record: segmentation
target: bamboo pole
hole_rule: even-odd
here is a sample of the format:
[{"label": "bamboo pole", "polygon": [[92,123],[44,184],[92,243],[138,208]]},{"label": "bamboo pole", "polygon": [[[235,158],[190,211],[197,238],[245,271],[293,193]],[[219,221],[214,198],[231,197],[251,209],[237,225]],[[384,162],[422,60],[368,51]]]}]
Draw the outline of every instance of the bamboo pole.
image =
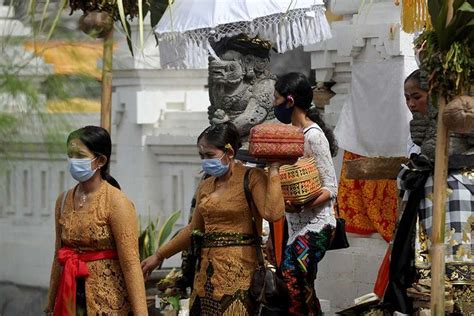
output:
[{"label": "bamboo pole", "polygon": [[101,127],[105,128],[111,134],[111,110],[112,88],[112,72],[113,50],[113,27],[110,32],[104,37],[103,48],[103,63],[102,76],[101,111]]},{"label": "bamboo pole", "polygon": [[445,316],[445,288],[444,284],[445,272],[445,246],[444,241],[445,229],[445,209],[447,193],[448,157],[448,131],[442,120],[442,115],[446,105],[446,100],[444,94],[439,94],[438,99],[438,113],[434,175],[433,202],[432,236],[431,257],[431,300],[430,305],[431,311],[431,315],[440,316]]}]

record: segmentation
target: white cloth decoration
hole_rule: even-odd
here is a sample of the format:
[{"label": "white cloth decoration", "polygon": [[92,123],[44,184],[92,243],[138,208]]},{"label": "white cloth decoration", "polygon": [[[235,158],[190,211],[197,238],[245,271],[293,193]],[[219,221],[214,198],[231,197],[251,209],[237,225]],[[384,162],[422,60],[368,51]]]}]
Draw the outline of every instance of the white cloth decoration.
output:
[{"label": "white cloth decoration", "polygon": [[310,45],[331,38],[330,27],[325,15],[325,8],[322,0],[176,0],[166,11],[156,27],[154,32],[158,35],[160,54],[160,62],[163,68],[207,68],[208,58],[209,38],[217,41],[223,38],[244,33],[252,37],[258,36],[263,39],[270,41],[278,52],[283,53],[302,45]]},{"label": "white cloth decoration", "polygon": [[406,156],[407,142],[409,135],[409,123],[411,115],[404,98],[403,85],[405,77],[403,56],[377,61],[354,61],[352,68],[351,93],[344,106],[335,129],[335,133],[339,146],[348,151],[367,157],[399,157]]}]

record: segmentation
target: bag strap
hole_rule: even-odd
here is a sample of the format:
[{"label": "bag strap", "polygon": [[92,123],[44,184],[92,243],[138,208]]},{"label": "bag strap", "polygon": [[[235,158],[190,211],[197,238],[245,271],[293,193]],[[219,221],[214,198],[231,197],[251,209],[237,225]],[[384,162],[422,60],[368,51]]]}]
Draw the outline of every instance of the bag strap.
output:
[{"label": "bag strap", "polygon": [[339,205],[337,197],[336,196],[335,202],[336,210],[337,218],[340,218],[340,214]]},{"label": "bag strap", "polygon": [[305,134],[311,130],[315,129],[319,130],[320,128],[319,126],[319,128],[314,126],[309,128],[305,131],[304,130],[304,135],[307,135]]},{"label": "bag strap", "polygon": [[252,226],[255,239],[256,243],[255,248],[256,246],[256,251],[257,259],[259,267],[264,267],[264,262],[263,255],[261,247],[262,241],[262,239],[258,231],[255,218],[253,208],[254,210],[254,205],[249,185],[249,180],[251,169],[247,169],[245,174],[244,177],[244,190],[246,198],[252,217]]}]

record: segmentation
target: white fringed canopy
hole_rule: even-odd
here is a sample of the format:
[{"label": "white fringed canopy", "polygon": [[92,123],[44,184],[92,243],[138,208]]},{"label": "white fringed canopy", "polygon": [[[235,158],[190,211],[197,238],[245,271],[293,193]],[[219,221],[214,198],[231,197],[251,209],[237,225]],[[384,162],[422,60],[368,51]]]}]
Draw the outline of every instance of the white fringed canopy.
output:
[{"label": "white fringed canopy", "polygon": [[224,37],[232,36],[244,33],[251,37],[258,36],[263,39],[270,41],[278,52],[283,53],[299,46],[313,44],[330,38],[331,36],[329,24],[325,16],[325,8],[322,0],[175,0],[173,4],[169,6],[155,29],[159,42],[161,64],[163,68],[206,68],[208,63],[208,57],[210,50],[209,38],[217,41]]}]

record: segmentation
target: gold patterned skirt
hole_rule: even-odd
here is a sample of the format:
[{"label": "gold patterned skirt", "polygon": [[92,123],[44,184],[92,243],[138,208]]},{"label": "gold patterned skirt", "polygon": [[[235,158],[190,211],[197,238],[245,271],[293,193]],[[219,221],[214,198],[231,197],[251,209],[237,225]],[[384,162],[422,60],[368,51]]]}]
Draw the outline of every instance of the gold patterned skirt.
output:
[{"label": "gold patterned skirt", "polygon": [[200,260],[197,267],[193,290],[190,303],[190,314],[203,316],[232,315],[240,316],[255,315],[258,311],[258,305],[251,298],[249,294],[249,289],[252,276],[257,266],[256,250],[253,240],[247,236],[238,236],[236,239],[228,235],[233,233],[216,234],[212,237],[219,237],[214,240],[204,238],[203,245],[200,252]]}]

